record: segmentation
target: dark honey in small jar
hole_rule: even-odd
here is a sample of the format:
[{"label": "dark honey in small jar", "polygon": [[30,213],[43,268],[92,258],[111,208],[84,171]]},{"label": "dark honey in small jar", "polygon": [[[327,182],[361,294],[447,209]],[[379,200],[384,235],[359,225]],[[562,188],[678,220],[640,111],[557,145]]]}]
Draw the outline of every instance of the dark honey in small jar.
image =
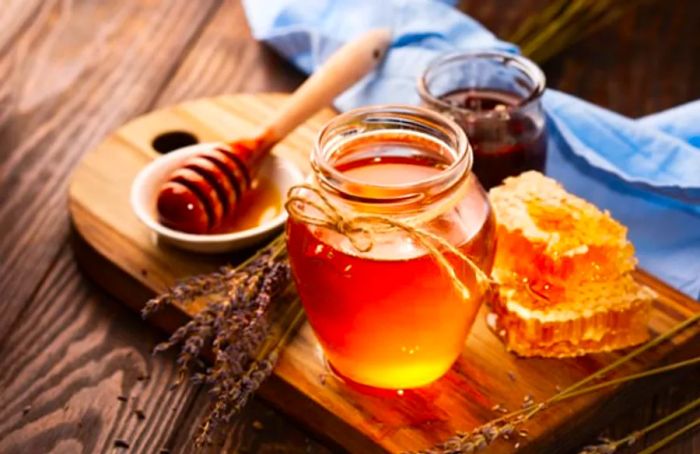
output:
[{"label": "dark honey in small jar", "polygon": [[528,170],[545,171],[547,140],[545,116],[540,102],[545,86],[544,75],[534,63],[522,57],[498,52],[450,54],[440,57],[428,67],[418,85],[418,90],[424,104],[428,107],[451,117],[465,130],[474,152],[474,172],[479,178],[483,186],[488,189],[499,184],[508,176],[514,176]]}]

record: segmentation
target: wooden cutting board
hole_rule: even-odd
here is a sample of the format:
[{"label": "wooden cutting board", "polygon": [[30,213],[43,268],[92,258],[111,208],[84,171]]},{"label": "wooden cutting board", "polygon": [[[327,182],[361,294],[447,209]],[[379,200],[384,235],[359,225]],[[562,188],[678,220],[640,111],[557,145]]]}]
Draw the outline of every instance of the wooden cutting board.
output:
[{"label": "wooden cutting board", "polygon": [[[403,392],[368,393],[346,386],[330,374],[309,325],[305,325],[284,352],[274,373],[260,391],[263,397],[322,436],[356,453],[425,449],[459,431],[467,431],[497,416],[491,408],[498,404],[512,410],[520,407],[526,394],[539,401],[620,357],[619,353],[591,355],[573,360],[520,359],[508,353],[486,325],[482,313],[467,340],[463,355],[445,377],[424,389]],[[77,234],[76,255],[84,271],[105,288],[134,309],[140,309],[147,298],[185,276],[210,271],[226,262],[242,260],[244,254],[225,256],[202,256],[156,245],[149,230],[137,220],[129,205],[130,184],[139,170],[159,154],[153,148],[154,140],[178,142],[178,135],[163,135],[177,131],[190,133],[202,142],[247,135],[255,125],[271,115],[286,97],[281,94],[223,96],[189,102],[142,116],[121,127],[82,160],[72,178],[68,203]],[[578,398],[541,415],[527,427],[530,436],[520,441],[520,452],[566,452],[594,435],[620,411],[649,395],[649,382]],[[636,278],[659,292],[649,327],[654,334],[661,333],[700,310],[700,304],[640,271]],[[697,326],[622,368],[617,375],[644,370],[665,360],[700,353]],[[335,114],[325,109],[277,146],[274,152],[291,159],[308,172],[308,157],[318,129]],[[165,311],[151,321],[169,332],[189,318],[197,307],[178,307]],[[513,443],[500,442],[492,446],[493,452],[513,451]],[[282,299],[276,306],[283,314],[291,303]]]}]

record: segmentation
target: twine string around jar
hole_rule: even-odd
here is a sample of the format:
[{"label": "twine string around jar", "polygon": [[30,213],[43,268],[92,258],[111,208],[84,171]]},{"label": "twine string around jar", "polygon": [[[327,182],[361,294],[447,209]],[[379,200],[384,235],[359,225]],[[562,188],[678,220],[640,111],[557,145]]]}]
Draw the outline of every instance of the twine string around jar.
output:
[{"label": "twine string around jar", "polygon": [[[373,235],[394,230],[403,231],[425,248],[447,274],[455,287],[461,294],[465,300],[469,298],[471,293],[467,286],[460,279],[441,248],[454,255],[462,262],[471,268],[481,291],[492,283],[490,278],[472,259],[463,253],[456,247],[440,236],[407,222],[402,222],[387,216],[362,214],[351,216],[344,215],[328,198],[320,189],[309,184],[301,184],[290,187],[284,207],[294,221],[328,229],[346,237],[354,249],[361,253],[369,252],[374,244]],[[315,210],[318,214],[309,214],[309,208]],[[308,190],[308,196],[302,193]]]}]

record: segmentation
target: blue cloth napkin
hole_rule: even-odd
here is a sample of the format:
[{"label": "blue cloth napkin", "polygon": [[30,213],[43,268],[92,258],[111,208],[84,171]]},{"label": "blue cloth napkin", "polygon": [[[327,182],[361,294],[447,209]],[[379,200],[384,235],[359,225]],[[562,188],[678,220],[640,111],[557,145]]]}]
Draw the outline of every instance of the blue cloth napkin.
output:
[{"label": "blue cloth napkin", "polygon": [[[568,190],[611,212],[614,217],[628,226],[630,239],[635,245],[641,266],[693,298],[700,298],[700,100],[637,120],[630,119],[560,92],[548,88],[543,100],[551,131],[548,153],[547,173],[563,183]],[[423,0],[268,0],[264,2],[244,0],[244,5],[254,36],[265,41],[305,72],[310,73],[341,45],[365,31],[376,27],[390,27],[393,31],[393,44],[385,60],[377,70],[335,100],[336,108],[343,110],[369,104],[392,103],[417,104],[416,80],[430,61],[442,52],[469,49],[496,49],[515,53],[519,51],[515,45],[499,40],[477,22],[453,8],[450,1]]]}]

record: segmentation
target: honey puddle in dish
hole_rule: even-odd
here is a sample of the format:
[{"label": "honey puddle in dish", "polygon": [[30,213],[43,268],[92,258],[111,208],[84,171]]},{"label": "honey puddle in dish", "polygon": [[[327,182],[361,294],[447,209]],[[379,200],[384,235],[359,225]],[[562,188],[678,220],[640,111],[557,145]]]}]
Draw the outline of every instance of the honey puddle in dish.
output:
[{"label": "honey puddle in dish", "polygon": [[255,181],[247,194],[242,199],[233,223],[230,227],[226,229],[226,232],[232,232],[245,230],[257,227],[273,219],[281,213],[282,207],[282,199],[279,189],[271,179],[260,175]]}]

